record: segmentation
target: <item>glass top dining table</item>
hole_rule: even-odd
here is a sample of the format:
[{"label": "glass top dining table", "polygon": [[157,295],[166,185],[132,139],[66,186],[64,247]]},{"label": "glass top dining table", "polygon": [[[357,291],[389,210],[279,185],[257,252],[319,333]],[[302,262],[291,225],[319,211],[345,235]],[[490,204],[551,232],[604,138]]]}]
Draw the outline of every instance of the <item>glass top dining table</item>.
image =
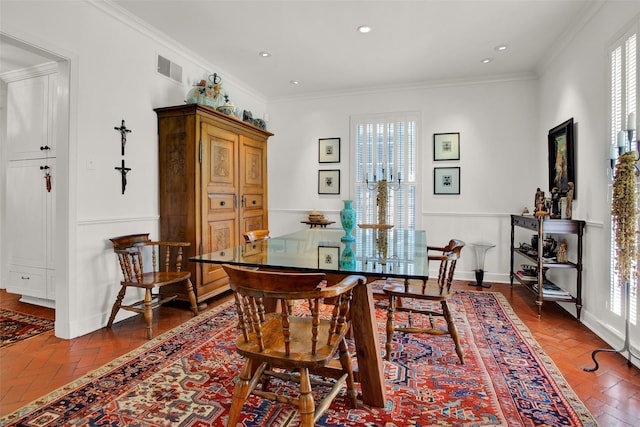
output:
[{"label": "glass top dining table", "polygon": [[386,405],[386,389],[383,366],[378,338],[379,333],[372,291],[366,283],[385,277],[428,280],[428,265],[426,235],[424,231],[418,230],[358,228],[351,235],[352,241],[342,241],[346,234],[342,229],[320,228],[309,228],[269,239],[232,247],[190,258],[191,262],[210,264],[229,264],[277,271],[324,272],[328,283],[333,284],[350,275],[362,275],[365,279],[361,285],[354,288],[350,315],[357,359],[356,379],[360,381],[363,403],[383,409]]},{"label": "glass top dining table", "polygon": [[310,228],[248,244],[244,244],[191,258],[192,262],[229,264],[256,267],[318,272],[362,274],[368,277],[388,277],[427,279],[428,275],[428,262],[426,244],[426,234],[424,230],[358,228],[352,233],[353,241],[340,240],[346,235],[342,229],[320,228]]}]

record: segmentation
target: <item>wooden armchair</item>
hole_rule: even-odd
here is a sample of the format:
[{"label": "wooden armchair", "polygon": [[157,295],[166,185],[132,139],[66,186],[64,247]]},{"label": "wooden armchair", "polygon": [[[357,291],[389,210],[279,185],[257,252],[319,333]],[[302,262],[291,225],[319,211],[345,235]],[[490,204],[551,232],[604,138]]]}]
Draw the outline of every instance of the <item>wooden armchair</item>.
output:
[{"label": "wooden armchair", "polygon": [[[121,309],[143,314],[145,319],[148,339],[152,338],[153,309],[165,303],[175,299],[177,295],[163,296],[153,293],[154,289],[169,285],[184,285],[194,315],[198,315],[198,310],[189,271],[183,271],[184,248],[190,246],[190,242],[172,242],[150,241],[147,234],[138,234],[110,239],[114,245],[114,250],[117,254],[123,277],[120,290],[112,309],[107,328],[111,328],[117,313]],[[123,306],[123,300],[128,288],[139,288],[144,289],[145,295],[143,300]],[[151,269],[145,268],[146,262],[151,259]]]},{"label": "wooden armchair", "polygon": [[252,243],[256,241],[268,239],[270,235],[270,231],[267,229],[263,230],[253,230],[242,233],[245,240],[245,243]]},{"label": "wooden armchair", "polygon": [[[349,276],[334,286],[320,287],[326,275],[319,273],[270,272],[223,265],[230,279],[230,286],[234,293],[239,323],[240,334],[236,342],[236,351],[246,358],[234,390],[227,426],[235,427],[245,402],[250,394],[277,402],[297,405],[303,427],[310,427],[314,425],[346,383],[348,396],[355,408],[357,404],[357,393],[354,386],[352,363],[345,339],[352,289],[366,280],[361,276]],[[299,383],[299,394],[283,396],[268,390],[268,377],[274,377]],[[317,383],[330,387],[322,401],[316,404],[310,385]],[[281,313],[265,313],[264,299],[273,298],[280,302]],[[333,298],[333,304],[323,311],[331,314],[322,315],[323,300]],[[273,371],[272,366],[287,371],[298,371],[294,374]],[[312,374],[320,374],[323,378],[317,377]],[[297,305],[292,303],[301,299]],[[338,354],[338,360],[333,359]]]},{"label": "wooden armchair", "polygon": [[[437,255],[428,255],[429,261],[440,262],[438,280],[429,280],[425,282],[420,280],[408,280],[403,283],[389,281],[383,286],[383,290],[389,298],[389,302],[386,329],[387,338],[385,347],[386,351],[385,359],[390,360],[394,332],[399,331],[407,333],[416,333],[436,335],[450,335],[454,341],[456,352],[461,363],[464,364],[464,356],[454,322],[447,303],[450,295],[450,290],[454,275],[456,264],[465,243],[459,240],[453,239],[444,247],[427,246],[428,251],[435,251],[441,253]],[[439,302],[442,310],[418,308],[407,299]],[[413,326],[413,313],[429,316],[429,328],[418,328]],[[397,311],[408,312],[408,325],[404,327],[394,327],[394,316]],[[444,317],[447,325],[447,330],[435,327],[433,321],[434,316]],[[400,307],[398,303],[401,298],[406,299]]]}]

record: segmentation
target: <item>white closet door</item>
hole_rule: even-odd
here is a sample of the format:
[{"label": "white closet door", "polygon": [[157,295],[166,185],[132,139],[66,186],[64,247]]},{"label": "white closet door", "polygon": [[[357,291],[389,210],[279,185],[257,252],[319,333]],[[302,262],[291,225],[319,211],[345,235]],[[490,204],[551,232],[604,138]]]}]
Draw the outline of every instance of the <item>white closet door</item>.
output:
[{"label": "white closet door", "polygon": [[[49,206],[53,192],[48,192],[46,188],[45,174],[48,170],[52,175],[52,184],[55,184],[53,169],[55,162],[54,158],[47,160],[29,160],[8,162],[6,189],[7,234],[9,238],[8,253],[9,264],[46,268],[48,247],[47,237],[48,229],[53,222],[51,217],[53,213]],[[40,169],[47,166],[51,169]]]},{"label": "white closet door", "polygon": [[[47,156],[51,148],[48,136],[50,100],[49,83],[49,75],[44,75],[32,78],[10,82],[7,87],[7,131],[8,155],[10,160],[39,158]],[[44,148],[49,146],[49,150]]]}]

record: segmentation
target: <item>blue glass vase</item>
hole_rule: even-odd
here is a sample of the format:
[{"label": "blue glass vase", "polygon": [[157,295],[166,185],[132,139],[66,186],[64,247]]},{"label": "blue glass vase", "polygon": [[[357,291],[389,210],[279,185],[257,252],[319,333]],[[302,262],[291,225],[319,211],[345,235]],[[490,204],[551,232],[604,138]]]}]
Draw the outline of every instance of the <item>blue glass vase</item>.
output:
[{"label": "blue glass vase", "polygon": [[344,206],[340,214],[341,224],[345,234],[341,239],[343,241],[355,241],[355,237],[351,235],[355,227],[356,215],[356,211],[352,207],[352,200],[343,200]]},{"label": "blue glass vase", "polygon": [[344,245],[345,246],[340,256],[340,262],[339,260],[340,270],[351,271],[355,270],[356,266],[356,260],[355,255],[353,251],[352,244],[354,243],[349,242],[345,242]]}]

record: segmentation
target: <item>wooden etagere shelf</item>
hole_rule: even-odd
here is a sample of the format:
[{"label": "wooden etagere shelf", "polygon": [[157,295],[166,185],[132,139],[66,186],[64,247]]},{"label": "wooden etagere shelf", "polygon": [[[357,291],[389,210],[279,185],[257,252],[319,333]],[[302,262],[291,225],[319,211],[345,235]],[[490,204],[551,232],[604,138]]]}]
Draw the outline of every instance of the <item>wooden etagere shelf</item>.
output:
[{"label": "wooden etagere shelf", "polygon": [[[536,304],[538,308],[538,315],[541,315],[543,301],[553,301],[574,303],[576,307],[576,316],[579,321],[582,305],[583,238],[585,222],[581,220],[549,219],[539,220],[532,216],[511,215],[510,282],[512,287],[515,282],[522,284],[536,296]],[[577,236],[577,248],[574,260],[563,263],[559,263],[554,260],[545,259],[539,254],[543,254],[545,236],[551,234],[555,235],[562,234],[573,234]],[[576,286],[575,295],[565,291],[559,286],[546,279],[545,275],[546,269],[558,269],[572,269],[576,271]],[[538,235],[538,245],[531,253],[521,249],[521,245],[515,243],[516,228],[528,229]],[[536,266],[537,276],[524,275],[515,268],[516,255]]]}]

